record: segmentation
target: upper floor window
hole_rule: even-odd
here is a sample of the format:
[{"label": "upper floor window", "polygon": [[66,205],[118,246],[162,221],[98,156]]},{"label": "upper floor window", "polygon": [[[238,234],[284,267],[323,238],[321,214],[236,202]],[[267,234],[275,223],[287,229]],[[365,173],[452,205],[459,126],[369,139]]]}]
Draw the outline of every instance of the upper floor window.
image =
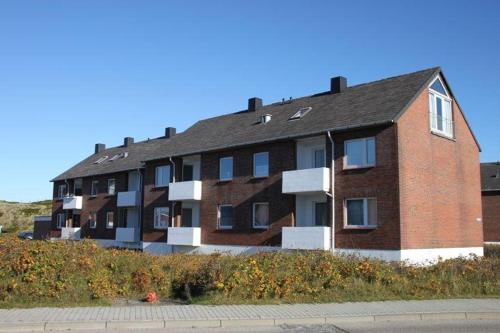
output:
[{"label": "upper floor window", "polygon": [[219,205],[218,208],[218,228],[221,229],[232,229],[233,225],[233,206],[231,205]]},{"label": "upper floor window", "polygon": [[350,228],[372,228],[376,227],[377,223],[377,202],[375,198],[357,198],[353,199],[345,199],[345,227]]},{"label": "upper floor window", "polygon": [[267,152],[260,152],[262,153],[258,153],[254,154],[253,163],[253,176],[256,177],[267,177],[269,174],[269,153]]},{"label": "upper floor window", "polygon": [[115,179],[108,179],[108,192],[107,190],[108,195],[114,195],[115,193]]},{"label": "upper floor window", "polygon": [[98,189],[99,181],[97,180],[93,180],[91,184],[91,196],[97,196],[98,194]]},{"label": "upper floor window", "polygon": [[82,178],[78,178],[74,180],[74,195],[77,196],[81,196],[82,194]]},{"label": "upper floor window", "polygon": [[157,229],[166,229],[168,228],[169,220],[169,207],[158,207],[154,208],[154,228]]},{"label": "upper floor window", "polygon": [[319,148],[317,149],[313,149],[313,154],[314,168],[318,168],[325,167],[325,149],[323,148]]},{"label": "upper floor window", "polygon": [[220,158],[219,163],[219,179],[224,181],[233,179],[233,157],[223,157],[225,158]]},{"label": "upper floor window", "polygon": [[270,221],[269,220],[269,204],[267,203],[254,203],[253,206],[253,228],[260,229],[265,229],[269,228]]},{"label": "upper floor window", "polygon": [[155,186],[157,187],[161,187],[168,186],[170,181],[170,165],[166,165],[164,166],[160,166],[156,167],[155,178]]},{"label": "upper floor window", "polygon": [[66,193],[66,185],[64,184],[58,186],[58,190],[57,197],[61,199],[65,197]]},{"label": "upper floor window", "polygon": [[372,138],[364,138],[344,141],[345,156],[344,159],[344,168],[358,168],[375,166],[376,161],[375,156],[376,149],[375,148],[375,138],[371,137]]},{"label": "upper floor window", "polygon": [[432,131],[449,137],[453,137],[453,126],[452,103],[446,90],[439,77],[431,84],[429,91],[430,124]]}]

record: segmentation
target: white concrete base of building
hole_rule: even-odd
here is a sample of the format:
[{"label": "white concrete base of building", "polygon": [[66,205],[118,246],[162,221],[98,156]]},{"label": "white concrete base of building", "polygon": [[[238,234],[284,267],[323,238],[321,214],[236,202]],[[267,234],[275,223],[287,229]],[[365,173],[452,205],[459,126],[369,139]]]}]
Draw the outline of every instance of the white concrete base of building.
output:
[{"label": "white concrete base of building", "polygon": [[487,241],[483,243],[486,245],[500,245],[500,241]]},{"label": "white concrete base of building", "polygon": [[483,247],[468,247],[464,248],[442,248],[420,249],[387,250],[343,249],[334,249],[333,252],[337,254],[354,255],[388,261],[405,261],[411,264],[430,264],[434,263],[440,259],[444,260],[461,257],[469,257],[472,255],[479,256],[483,256]]}]

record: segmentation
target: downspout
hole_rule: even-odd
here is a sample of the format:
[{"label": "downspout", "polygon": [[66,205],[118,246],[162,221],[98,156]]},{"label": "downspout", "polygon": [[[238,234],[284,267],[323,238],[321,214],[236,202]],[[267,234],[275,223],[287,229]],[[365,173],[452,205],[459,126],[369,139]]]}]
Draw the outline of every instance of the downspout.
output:
[{"label": "downspout", "polygon": [[332,253],[335,248],[335,150],[334,141],[330,131],[328,131],[327,134],[329,139],[331,143],[331,174],[330,179],[331,185],[330,183],[331,188],[330,193],[328,193],[331,198],[331,247]]},{"label": "downspout", "polygon": [[[175,164],[172,159],[172,157],[170,157],[168,158],[172,166],[172,183],[175,183]],[[172,203],[171,221],[172,227],[175,227],[175,214],[174,216],[175,208],[175,202]],[[170,192],[170,187],[169,189],[169,194]]]},{"label": "downspout", "polygon": [[143,203],[143,182],[141,170],[139,167],[137,170],[139,177],[139,181],[140,201],[140,207],[138,216],[139,220],[139,240],[140,242],[142,237],[143,231],[142,220],[143,208],[144,204]]}]

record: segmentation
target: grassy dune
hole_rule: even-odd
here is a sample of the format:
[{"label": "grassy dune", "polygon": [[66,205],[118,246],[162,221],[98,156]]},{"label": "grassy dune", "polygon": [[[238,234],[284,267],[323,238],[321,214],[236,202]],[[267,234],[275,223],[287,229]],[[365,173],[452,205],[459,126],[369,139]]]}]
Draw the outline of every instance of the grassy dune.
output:
[{"label": "grassy dune", "polygon": [[36,215],[43,215],[50,214],[51,210],[51,201],[49,200],[27,203],[12,202],[0,200],[0,225],[3,226],[2,232],[14,232],[26,230],[31,230],[33,227],[32,218]]}]

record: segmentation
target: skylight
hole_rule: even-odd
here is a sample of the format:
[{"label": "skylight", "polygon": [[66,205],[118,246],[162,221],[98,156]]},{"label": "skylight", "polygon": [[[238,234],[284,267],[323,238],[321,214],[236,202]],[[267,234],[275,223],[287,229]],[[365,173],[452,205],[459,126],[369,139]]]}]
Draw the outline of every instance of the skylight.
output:
[{"label": "skylight", "polygon": [[300,119],[305,116],[308,112],[312,110],[312,107],[305,107],[300,109],[293,115],[293,116],[289,118],[289,120],[293,120]]},{"label": "skylight", "polygon": [[108,158],[107,154],[106,156],[103,156],[99,158],[99,159],[92,163],[95,164],[99,164],[103,162],[107,159],[108,159]]},{"label": "skylight", "polygon": [[112,157],[109,161],[114,161],[120,158],[124,158],[128,157],[128,152],[123,152],[118,154],[117,154]]}]

